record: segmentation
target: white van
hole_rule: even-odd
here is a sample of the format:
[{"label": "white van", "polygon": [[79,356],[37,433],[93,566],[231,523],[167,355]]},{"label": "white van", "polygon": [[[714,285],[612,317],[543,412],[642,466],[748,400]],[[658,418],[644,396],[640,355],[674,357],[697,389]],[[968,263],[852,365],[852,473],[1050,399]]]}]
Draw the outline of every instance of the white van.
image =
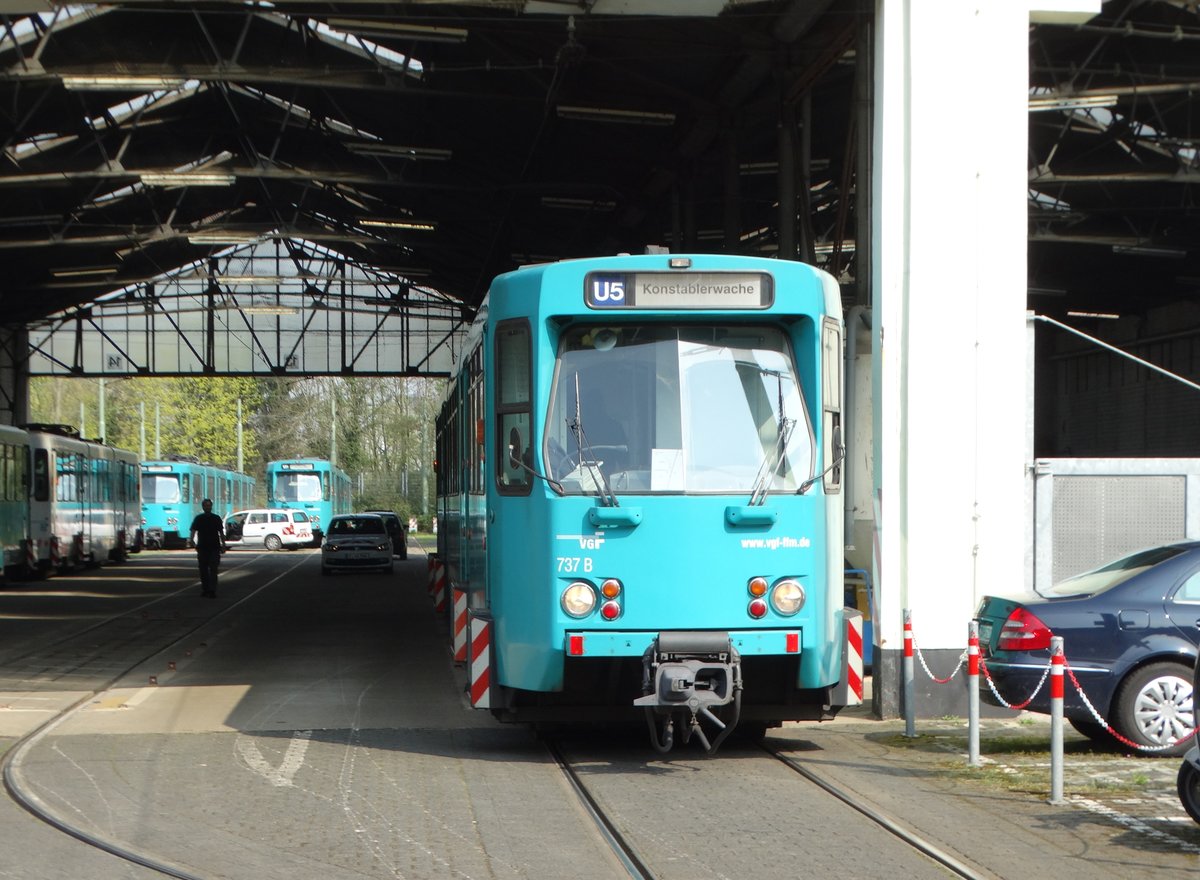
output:
[{"label": "white van", "polygon": [[286,547],[292,549],[302,546],[312,546],[314,541],[311,520],[305,511],[286,509],[256,509],[233,512],[225,517],[224,523],[227,544],[234,546],[263,546],[270,551],[279,550]]}]

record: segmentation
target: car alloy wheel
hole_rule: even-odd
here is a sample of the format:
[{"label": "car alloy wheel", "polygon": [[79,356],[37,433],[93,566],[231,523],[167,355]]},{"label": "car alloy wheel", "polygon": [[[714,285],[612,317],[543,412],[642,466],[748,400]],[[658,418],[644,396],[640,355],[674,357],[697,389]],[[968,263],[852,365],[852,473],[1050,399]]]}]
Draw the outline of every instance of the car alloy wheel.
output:
[{"label": "car alloy wheel", "polygon": [[1152,754],[1176,756],[1182,755],[1190,744],[1186,739],[1193,729],[1193,691],[1190,670],[1181,664],[1166,662],[1151,663],[1131,673],[1120,686],[1116,698],[1113,725],[1128,739],[1143,746],[1160,747],[1173,742],[1177,744],[1168,749],[1160,749]]}]

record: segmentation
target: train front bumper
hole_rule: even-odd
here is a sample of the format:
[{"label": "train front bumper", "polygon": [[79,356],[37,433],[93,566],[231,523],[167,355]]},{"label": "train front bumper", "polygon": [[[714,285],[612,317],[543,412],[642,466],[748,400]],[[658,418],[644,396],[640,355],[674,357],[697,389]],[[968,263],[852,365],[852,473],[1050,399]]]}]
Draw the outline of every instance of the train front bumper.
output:
[{"label": "train front bumper", "polygon": [[[659,632],[627,631],[566,631],[563,651],[568,658],[628,657],[642,657],[659,637]],[[803,642],[801,629],[765,630],[728,631],[728,638],[733,647],[741,656],[801,654]]]}]

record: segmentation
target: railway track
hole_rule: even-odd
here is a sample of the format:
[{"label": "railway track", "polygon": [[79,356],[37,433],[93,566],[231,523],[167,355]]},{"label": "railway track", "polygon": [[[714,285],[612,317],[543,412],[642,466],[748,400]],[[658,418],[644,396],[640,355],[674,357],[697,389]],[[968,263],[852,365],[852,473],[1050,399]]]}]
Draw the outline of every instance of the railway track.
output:
[{"label": "railway track", "polygon": [[[943,851],[921,836],[880,811],[869,803],[842,790],[797,760],[764,745],[763,753],[880,827],[954,876],[970,880],[984,880],[985,876]],[[637,846],[621,832],[616,821],[606,813],[598,798],[590,791],[585,781],[555,742],[546,741],[548,750],[600,833],[629,875],[637,880],[649,880],[661,876],[648,864],[651,860],[639,852]]]},{"label": "railway track", "polygon": [[[122,842],[93,833],[52,808],[39,797],[28,782],[24,772],[24,761],[37,744],[139,667],[157,655],[184,644],[214,620],[231,613],[237,605],[286,576],[295,566],[257,586],[237,601],[219,608],[215,614],[186,621],[183,628],[172,628],[168,635],[142,627],[144,611],[195,591],[194,582],[56,639],[49,644],[6,658],[5,666],[51,654],[61,657],[59,667],[45,670],[44,674],[49,680],[85,670],[93,682],[84,695],[14,743],[4,754],[0,764],[5,790],[14,802],[52,827],[94,848],[179,880],[199,880],[203,878],[155,854],[135,849]],[[120,641],[120,661],[115,665],[113,656],[106,658],[106,672],[78,657],[94,655],[93,642],[110,640],[112,628],[128,621],[138,624],[139,635]],[[87,644],[81,645],[80,640],[87,637]],[[80,650],[69,650],[78,644]]]},{"label": "railway track", "polygon": [[796,759],[763,745],[764,752],[819,788],[861,814],[888,832],[935,861],[955,875],[966,880],[983,880],[983,876],[969,867],[946,853],[916,833],[906,828],[865,801],[850,794],[834,785]]}]

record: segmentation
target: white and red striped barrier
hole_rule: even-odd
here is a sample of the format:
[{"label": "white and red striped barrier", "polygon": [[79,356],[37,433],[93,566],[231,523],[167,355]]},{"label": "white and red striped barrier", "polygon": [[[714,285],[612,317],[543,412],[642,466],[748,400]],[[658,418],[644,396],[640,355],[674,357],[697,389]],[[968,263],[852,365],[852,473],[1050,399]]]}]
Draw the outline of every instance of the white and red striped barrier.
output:
[{"label": "white and red striped barrier", "polygon": [[465,662],[467,655],[467,625],[468,621],[467,604],[467,595],[465,591],[456,588],[452,590],[453,596],[453,658],[456,665]]},{"label": "white and red striped barrier", "polygon": [[491,621],[470,615],[468,625],[468,632],[470,644],[469,691],[472,708],[486,709],[491,708],[491,676],[490,672],[491,658],[490,644],[491,638]]},{"label": "white and red striped barrier", "polygon": [[435,610],[440,614],[445,611],[447,598],[446,572],[445,565],[439,560],[435,560],[432,564],[429,585],[429,595],[435,606]]},{"label": "white and red striped barrier", "polygon": [[845,705],[861,705],[864,699],[863,650],[863,621],[861,615],[849,615],[846,622],[847,632],[847,667],[846,672],[849,689],[847,694],[848,700]]}]

